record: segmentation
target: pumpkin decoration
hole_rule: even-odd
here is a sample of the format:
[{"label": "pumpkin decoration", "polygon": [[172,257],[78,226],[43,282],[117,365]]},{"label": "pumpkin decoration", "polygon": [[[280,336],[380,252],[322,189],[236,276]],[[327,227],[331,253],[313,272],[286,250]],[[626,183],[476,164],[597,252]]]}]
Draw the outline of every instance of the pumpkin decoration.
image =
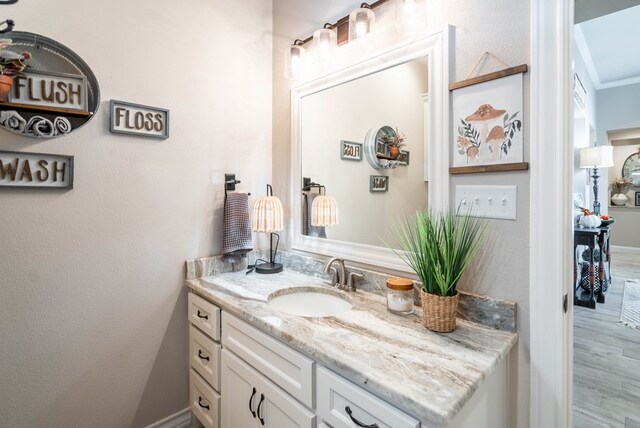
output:
[{"label": "pumpkin decoration", "polygon": [[583,216],[580,220],[580,224],[582,227],[589,228],[596,228],[600,226],[602,222],[602,221],[598,216],[591,214],[593,215],[587,215]]}]

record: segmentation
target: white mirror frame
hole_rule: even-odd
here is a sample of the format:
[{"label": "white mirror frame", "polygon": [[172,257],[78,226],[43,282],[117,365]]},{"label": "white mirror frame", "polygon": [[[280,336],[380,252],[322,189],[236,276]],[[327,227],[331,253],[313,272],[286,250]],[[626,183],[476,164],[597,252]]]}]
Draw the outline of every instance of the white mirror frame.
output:
[{"label": "white mirror frame", "polygon": [[336,240],[309,237],[301,234],[302,177],[301,102],[303,97],[383,70],[418,58],[427,57],[428,63],[428,85],[429,91],[425,114],[425,181],[429,181],[428,190],[428,207],[438,210],[447,208],[449,204],[449,176],[448,171],[450,154],[449,139],[449,42],[453,27],[447,26],[445,30],[418,38],[392,47],[362,62],[355,64],[316,80],[293,87],[291,91],[291,207],[290,228],[292,232],[291,249],[328,256],[338,256],[346,260],[401,272],[412,272],[391,249]]}]

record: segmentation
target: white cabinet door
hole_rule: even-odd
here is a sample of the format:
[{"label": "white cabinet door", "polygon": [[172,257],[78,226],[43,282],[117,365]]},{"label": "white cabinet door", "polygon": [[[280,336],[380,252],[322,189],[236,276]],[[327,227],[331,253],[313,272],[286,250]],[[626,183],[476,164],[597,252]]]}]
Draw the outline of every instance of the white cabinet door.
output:
[{"label": "white cabinet door", "polygon": [[221,419],[221,428],[257,428],[261,426],[257,416],[257,409],[260,399],[260,394],[258,391],[260,380],[260,375],[237,357],[227,350],[223,348],[221,362],[221,394],[222,398]]},{"label": "white cabinet door", "polygon": [[221,389],[222,402],[221,419],[221,428],[315,428],[315,415],[292,397],[227,349],[223,349],[221,361],[222,382]]},{"label": "white cabinet door", "polygon": [[265,428],[311,428],[315,427],[316,416],[288,394],[267,379],[262,376],[260,391],[265,397],[264,403],[261,406],[258,413],[258,418]]}]

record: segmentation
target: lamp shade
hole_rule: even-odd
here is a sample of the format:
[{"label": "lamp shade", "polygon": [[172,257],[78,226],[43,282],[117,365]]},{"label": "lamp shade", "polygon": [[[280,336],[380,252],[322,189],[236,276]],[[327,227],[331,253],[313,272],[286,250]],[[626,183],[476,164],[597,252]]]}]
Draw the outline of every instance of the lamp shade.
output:
[{"label": "lamp shade", "polygon": [[332,49],[337,46],[337,35],[335,31],[330,24],[325,24],[324,28],[316,30],[313,35],[313,44],[316,49],[322,54],[326,53]]},{"label": "lamp shade", "polygon": [[375,12],[364,2],[361,7],[353,11],[349,16],[349,42],[365,36],[373,30],[375,22]]},{"label": "lamp shade", "polygon": [[426,27],[426,7],[425,0],[396,0],[396,25],[399,32],[403,34],[415,34],[425,29]]},{"label": "lamp shade", "polygon": [[336,200],[333,196],[319,195],[313,201],[311,212],[311,226],[333,226],[339,224],[338,213],[338,205]]},{"label": "lamp shade", "polygon": [[306,49],[302,46],[303,42],[300,40],[296,40],[288,49],[285,54],[285,77],[292,79],[296,79],[300,78],[304,70],[305,64],[305,59]]},{"label": "lamp shade", "polygon": [[580,168],[601,168],[614,166],[613,157],[613,146],[597,146],[595,147],[582,148],[579,153],[580,157]]},{"label": "lamp shade", "polygon": [[252,209],[251,218],[252,230],[256,232],[263,232],[270,233],[280,231],[283,229],[283,209],[281,201],[276,196],[260,196],[255,202]]}]

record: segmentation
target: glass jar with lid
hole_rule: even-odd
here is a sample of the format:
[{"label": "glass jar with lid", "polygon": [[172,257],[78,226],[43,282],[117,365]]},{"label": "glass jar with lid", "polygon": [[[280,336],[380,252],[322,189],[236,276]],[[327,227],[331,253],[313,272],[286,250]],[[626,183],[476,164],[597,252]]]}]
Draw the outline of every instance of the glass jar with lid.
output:
[{"label": "glass jar with lid", "polygon": [[413,313],[414,309],[414,282],[410,279],[395,277],[387,279],[387,310],[395,314],[402,315],[408,315]]}]

